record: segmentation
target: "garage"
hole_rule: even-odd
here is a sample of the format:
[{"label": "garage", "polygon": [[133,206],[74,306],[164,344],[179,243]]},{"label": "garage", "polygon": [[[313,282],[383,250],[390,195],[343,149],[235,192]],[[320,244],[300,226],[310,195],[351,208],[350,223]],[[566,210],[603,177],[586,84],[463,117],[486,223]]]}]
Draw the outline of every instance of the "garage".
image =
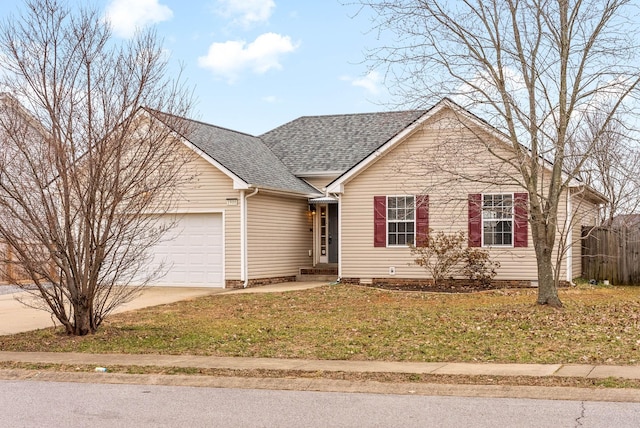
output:
[{"label": "garage", "polygon": [[223,235],[222,214],[216,213],[208,213],[204,214],[185,214],[178,217],[172,216],[165,216],[160,220],[167,223],[177,220],[177,225],[168,232],[165,239],[150,249],[150,258],[149,271],[155,271],[163,262],[165,275],[155,281],[150,285],[163,286],[217,287],[224,287],[223,272]]}]

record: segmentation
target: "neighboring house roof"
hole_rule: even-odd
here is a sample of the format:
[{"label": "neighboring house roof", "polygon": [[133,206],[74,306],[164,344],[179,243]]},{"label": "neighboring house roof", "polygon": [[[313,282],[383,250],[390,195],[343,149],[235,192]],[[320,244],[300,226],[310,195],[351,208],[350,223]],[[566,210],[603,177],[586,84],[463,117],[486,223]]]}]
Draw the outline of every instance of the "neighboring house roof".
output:
[{"label": "neighboring house roof", "polygon": [[628,214],[624,215],[618,215],[613,218],[612,223],[612,227],[617,227],[640,228],[640,214]]},{"label": "neighboring house roof", "polygon": [[[308,195],[317,195],[319,191],[294,175],[289,170],[259,138],[243,133],[189,119],[173,117],[185,122],[184,130],[185,135],[180,135],[205,154],[226,168],[250,186],[303,194]],[[161,120],[166,114],[155,111],[151,112]]]},{"label": "neighboring house roof", "polygon": [[338,174],[348,170],[413,123],[424,114],[424,110],[408,111],[301,117],[264,134],[260,137],[293,173],[299,176],[313,175],[314,173],[333,172]]}]

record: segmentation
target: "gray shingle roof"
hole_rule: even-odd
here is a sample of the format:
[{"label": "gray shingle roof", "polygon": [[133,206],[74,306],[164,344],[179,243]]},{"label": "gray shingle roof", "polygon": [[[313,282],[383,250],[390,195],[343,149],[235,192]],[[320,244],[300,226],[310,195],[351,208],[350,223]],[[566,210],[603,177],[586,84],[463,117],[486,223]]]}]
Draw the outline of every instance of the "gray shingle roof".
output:
[{"label": "gray shingle roof", "polygon": [[414,122],[426,112],[423,110],[358,114],[301,117],[264,134],[259,136],[294,174],[299,175],[316,172],[343,172],[349,169]]},{"label": "gray shingle roof", "polygon": [[[291,173],[287,168],[263,142],[257,137],[189,119],[173,117],[178,120],[187,121],[183,137],[247,183],[254,186],[306,194],[318,194],[317,190]],[[153,111],[152,113],[161,119],[166,118],[166,114]]]},{"label": "gray shingle roof", "polygon": [[640,214],[627,214],[623,215],[618,215],[613,218],[612,225],[614,227],[621,227],[625,226],[631,228],[640,228]]},{"label": "gray shingle roof", "polygon": [[[301,117],[264,134],[258,137],[185,118],[177,118],[186,122],[186,139],[246,182],[255,186],[304,193],[317,193],[313,187],[296,177],[307,174],[329,172],[342,173],[351,168],[425,114],[424,110]],[[152,112],[162,118],[163,113]]]}]

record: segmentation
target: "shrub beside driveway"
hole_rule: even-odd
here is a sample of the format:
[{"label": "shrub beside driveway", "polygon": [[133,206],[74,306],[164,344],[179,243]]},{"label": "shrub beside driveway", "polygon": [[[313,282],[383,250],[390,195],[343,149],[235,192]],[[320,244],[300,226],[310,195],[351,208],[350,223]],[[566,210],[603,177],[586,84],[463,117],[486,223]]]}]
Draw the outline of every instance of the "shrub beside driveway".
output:
[{"label": "shrub beside driveway", "polygon": [[640,287],[562,289],[560,293],[566,308],[559,310],[535,305],[535,290],[497,290],[466,294],[446,294],[385,291],[362,287],[340,285],[285,293],[216,295],[115,315],[96,334],[84,337],[70,337],[52,329],[0,337],[0,348],[7,351],[65,351],[103,353],[145,353],[328,359],[405,361],[557,363],[600,364],[638,364],[640,360]]}]

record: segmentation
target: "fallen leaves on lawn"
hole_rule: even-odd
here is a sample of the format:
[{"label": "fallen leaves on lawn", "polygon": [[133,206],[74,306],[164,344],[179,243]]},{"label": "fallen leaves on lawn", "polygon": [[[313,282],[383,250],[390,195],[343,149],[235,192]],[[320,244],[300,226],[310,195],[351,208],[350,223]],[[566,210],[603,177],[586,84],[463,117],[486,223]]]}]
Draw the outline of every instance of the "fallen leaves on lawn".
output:
[{"label": "fallen leaves on lawn", "polygon": [[566,306],[560,310],[535,304],[536,289],[506,289],[460,294],[389,291],[363,287],[338,285],[288,293],[217,295],[115,315],[95,335],[74,339],[49,329],[0,338],[0,348],[7,350],[51,350],[56,351],[148,353],[330,359],[408,361],[472,361],[489,362],[636,364],[640,359],[640,287],[562,289],[559,294]]}]

